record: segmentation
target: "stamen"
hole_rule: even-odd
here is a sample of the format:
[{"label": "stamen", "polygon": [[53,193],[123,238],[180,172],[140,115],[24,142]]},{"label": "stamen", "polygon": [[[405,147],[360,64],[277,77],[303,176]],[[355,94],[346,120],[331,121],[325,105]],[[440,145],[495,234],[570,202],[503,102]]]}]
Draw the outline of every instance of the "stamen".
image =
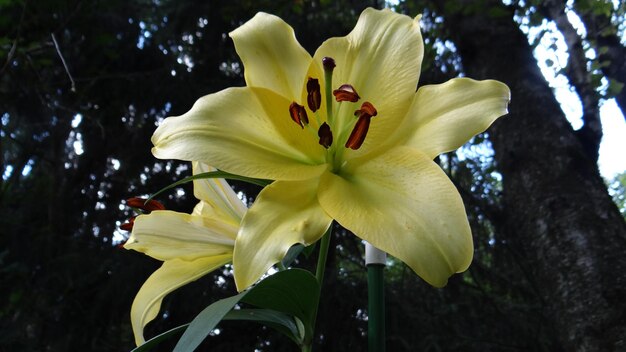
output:
[{"label": "stamen", "polygon": [[326,148],[327,149],[332,145],[333,139],[332,132],[329,125],[325,122],[320,126],[320,127],[318,131],[319,140],[319,144]]},{"label": "stamen", "polygon": [[363,143],[368,132],[371,118],[372,117],[377,115],[377,112],[375,108],[372,104],[368,102],[364,102],[361,107],[362,108],[355,111],[355,115],[359,117],[355,125],[355,126],[346,142],[345,147],[355,150],[359,149]]},{"label": "stamen", "polygon": [[289,112],[292,119],[295,122],[302,127],[302,128],[309,123],[308,117],[305,109],[304,106],[300,105],[295,102],[292,102],[289,107]]},{"label": "stamen", "polygon": [[364,115],[367,115],[371,117],[377,115],[377,111],[373,105],[369,102],[366,101],[361,105],[361,109],[356,110],[354,114],[355,116],[359,116],[360,117]]},{"label": "stamen", "polygon": [[135,217],[131,217],[126,223],[120,225],[120,229],[126,231],[132,231],[134,224]]},{"label": "stamen", "polygon": [[321,91],[318,79],[313,78],[309,77],[307,83],[307,101],[309,109],[313,112],[315,112],[320,108],[321,104]]},{"label": "stamen", "polygon": [[359,118],[347,141],[346,142],[345,147],[355,150],[359,149],[364,141],[369,128],[371,117],[369,116],[364,116]]},{"label": "stamen", "polygon": [[333,91],[333,95],[335,96],[337,102],[348,101],[353,102],[357,102],[360,98],[353,86],[348,84],[343,84],[337,89]]},{"label": "stamen", "polygon": [[157,201],[152,199],[146,202],[146,199],[141,198],[137,197],[133,197],[126,200],[127,205],[130,207],[137,208],[148,212],[156,210],[165,210],[165,206],[161,203]]}]

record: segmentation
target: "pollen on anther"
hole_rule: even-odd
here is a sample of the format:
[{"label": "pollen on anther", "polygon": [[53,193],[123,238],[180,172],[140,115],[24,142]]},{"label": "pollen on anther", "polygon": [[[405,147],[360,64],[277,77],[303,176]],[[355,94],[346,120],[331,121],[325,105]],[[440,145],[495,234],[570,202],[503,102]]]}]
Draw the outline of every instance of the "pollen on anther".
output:
[{"label": "pollen on anther", "polygon": [[120,229],[126,231],[132,231],[134,225],[135,217],[131,217],[126,223],[120,225]]},{"label": "pollen on anther", "polygon": [[318,79],[313,78],[309,77],[306,85],[307,91],[307,101],[309,109],[313,112],[315,112],[320,108],[321,104],[321,91]]},{"label": "pollen on anther", "polygon": [[143,198],[133,197],[126,200],[126,204],[130,207],[137,208],[148,212],[156,210],[165,210],[165,206],[161,203],[153,199],[147,200]]},{"label": "pollen on anther", "polygon": [[366,101],[361,106],[361,108],[355,111],[355,115],[359,117],[347,141],[346,142],[345,147],[355,150],[359,149],[362,145],[364,141],[369,129],[370,123],[372,117],[377,115],[377,111],[371,103]]},{"label": "pollen on anther", "polygon": [[308,117],[305,109],[304,106],[300,105],[295,102],[292,102],[289,107],[289,112],[292,119],[295,122],[302,127],[302,128],[309,123]]},{"label": "pollen on anther", "polygon": [[337,102],[348,101],[353,102],[357,102],[360,98],[360,97],[353,86],[348,84],[343,84],[337,89],[333,91],[333,95],[334,95]]},{"label": "pollen on anther", "polygon": [[377,111],[373,105],[369,102],[367,101],[361,105],[361,108],[355,111],[354,115],[360,117],[366,115],[371,116],[369,117],[375,116],[377,115]]},{"label": "pollen on anther", "polygon": [[327,149],[332,145],[333,139],[332,132],[329,125],[325,122],[320,126],[320,127],[318,131],[319,140],[319,144],[323,146],[323,147]]}]

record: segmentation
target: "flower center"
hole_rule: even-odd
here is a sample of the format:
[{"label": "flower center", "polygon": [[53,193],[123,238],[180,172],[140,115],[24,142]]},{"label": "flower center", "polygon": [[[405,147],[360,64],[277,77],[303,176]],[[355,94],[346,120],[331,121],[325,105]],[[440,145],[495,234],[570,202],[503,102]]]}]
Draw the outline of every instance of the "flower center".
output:
[{"label": "flower center", "polygon": [[[341,160],[345,149],[359,150],[365,140],[369,129],[371,118],[377,115],[377,111],[373,104],[367,101],[362,102],[360,109],[354,110],[354,115],[333,117],[333,104],[356,103],[361,99],[354,86],[348,83],[343,83],[336,89],[332,90],[332,74],[336,63],[331,57],[324,57],[322,61],[325,74],[324,78],[325,84],[326,116],[320,116],[319,111],[322,105],[322,97],[319,79],[314,77],[309,77],[306,84],[307,96],[306,106],[302,105],[295,101],[291,103],[288,110],[292,120],[304,129],[308,129],[318,139],[318,143],[327,150],[326,162],[333,162],[333,170],[337,172],[341,165]],[[315,116],[315,121],[310,125],[306,107]],[[338,144],[332,145],[335,140]],[[340,126],[344,126],[340,131]],[[349,136],[345,138],[349,131]]]}]

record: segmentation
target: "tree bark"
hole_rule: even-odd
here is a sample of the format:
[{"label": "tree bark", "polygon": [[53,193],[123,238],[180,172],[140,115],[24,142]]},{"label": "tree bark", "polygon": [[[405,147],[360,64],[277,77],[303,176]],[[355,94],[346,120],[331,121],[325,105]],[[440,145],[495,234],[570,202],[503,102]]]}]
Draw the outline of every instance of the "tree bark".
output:
[{"label": "tree bark", "polygon": [[569,124],[539,70],[527,40],[513,20],[513,13],[498,1],[487,0],[489,8],[504,11],[467,11],[472,2],[465,2],[468,6],[461,12],[437,3],[461,56],[466,74],[475,79],[499,79],[511,87],[512,97],[509,115],[499,119],[489,132],[495,150],[497,166],[503,177],[504,230],[510,244],[518,247],[523,254],[545,304],[546,312],[556,328],[565,350],[572,351],[609,351],[626,350],[626,258],[626,224],[608,194],[594,160],[590,158]]}]

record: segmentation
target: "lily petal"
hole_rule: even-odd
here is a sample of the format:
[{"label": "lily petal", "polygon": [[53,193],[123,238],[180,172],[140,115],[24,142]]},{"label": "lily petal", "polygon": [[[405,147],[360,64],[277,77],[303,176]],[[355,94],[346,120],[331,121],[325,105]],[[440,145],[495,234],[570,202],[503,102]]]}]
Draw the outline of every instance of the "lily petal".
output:
[{"label": "lily petal", "polygon": [[314,60],[320,62],[324,56],[332,57],[336,63],[333,79],[334,85],[351,84],[363,99],[356,103],[343,102],[335,116],[336,123],[335,130],[345,130],[346,124],[354,125],[354,111],[360,107],[363,101],[369,101],[378,111],[378,116],[372,120],[371,128],[362,148],[350,154],[359,155],[380,144],[398,127],[399,119],[405,115],[412,101],[418,83],[423,55],[423,43],[418,20],[386,10],[381,11],[368,8],[361,15],[354,29],[346,37],[332,38],[324,42],[314,55]]},{"label": "lily petal", "polygon": [[306,74],[312,59],[310,55],[297,41],[292,27],[276,16],[265,13],[259,13],[250,20],[229,34],[234,42],[236,50],[244,65],[244,75],[248,87],[263,87],[274,91],[291,101],[300,100],[303,84],[307,78]]},{"label": "lily petal", "polygon": [[243,87],[227,89],[204,97],[198,100],[189,112],[181,116],[166,118],[151,137],[154,145],[152,152],[158,158],[165,159],[198,160],[225,171],[249,177],[290,180],[306,179],[320,174],[325,169],[323,148],[318,147],[317,139],[302,133],[302,129],[290,119],[288,108],[291,102],[268,89]]},{"label": "lily petal", "polygon": [[510,90],[506,85],[498,81],[492,80],[478,81],[467,78],[451,79],[444,84],[423,86],[417,91],[414,101],[408,114],[409,126],[399,129],[399,133],[405,131],[411,133],[406,144],[427,154],[431,159],[442,153],[457,149],[468,141],[474,136],[486,130],[498,117],[507,114],[507,109],[510,98]]},{"label": "lily petal", "polygon": [[466,270],[471,261],[473,253],[472,238],[463,203],[459,194],[444,172],[426,155],[407,147],[398,147],[367,161],[353,159],[346,167],[347,174],[337,175],[326,171],[321,177],[318,198],[324,210],[346,228],[373,245],[405,262],[421,277],[433,286],[443,287],[452,274]]},{"label": "lily petal", "polygon": [[321,238],[330,225],[332,220],[319,205],[316,192],[318,184],[318,178],[304,181],[276,181],[263,189],[244,217],[236,242],[233,260],[235,282],[239,291],[244,290],[255,282],[274,264],[281,260],[293,244],[300,243],[308,246]]},{"label": "lily petal", "polygon": [[229,262],[232,257],[229,253],[205,258],[200,258],[192,261],[188,261],[175,259],[164,262],[162,266],[151,275],[141,287],[134,300],[131,309],[131,322],[134,334],[136,344],[139,346],[145,342],[143,334],[144,327],[158,315],[163,298],[168,294],[178,288],[203,276]]},{"label": "lily petal", "polygon": [[232,253],[234,242],[238,229],[237,225],[217,219],[164,210],[165,211],[155,211],[150,214],[138,216],[135,220],[131,236],[123,246],[127,249],[132,249],[146,254],[156,259],[165,261],[176,258],[190,260],[224,254]]},{"label": "lily petal", "polygon": [[[226,220],[228,217],[234,224],[238,226],[247,208],[230,186],[224,179],[218,179],[212,178],[210,179],[198,179],[193,181],[194,185],[194,196],[198,199],[203,201],[194,210],[193,214],[208,217],[214,217]],[[203,163],[194,161],[192,165],[194,175],[207,172],[216,171],[216,169]]]}]

